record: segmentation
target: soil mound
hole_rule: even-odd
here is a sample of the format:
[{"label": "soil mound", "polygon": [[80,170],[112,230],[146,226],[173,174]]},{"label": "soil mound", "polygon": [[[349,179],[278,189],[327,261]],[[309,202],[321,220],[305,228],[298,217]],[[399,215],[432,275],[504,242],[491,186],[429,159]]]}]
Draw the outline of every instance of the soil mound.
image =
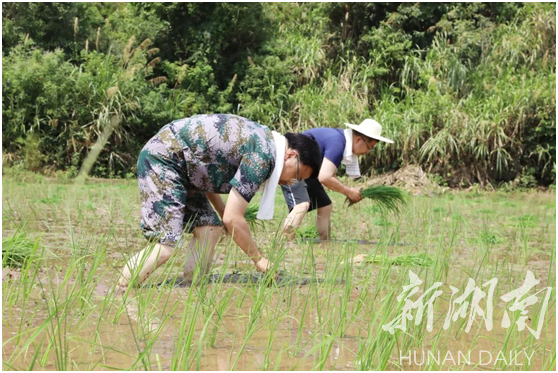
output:
[{"label": "soil mound", "polygon": [[399,187],[409,192],[414,195],[420,195],[424,194],[431,195],[442,193],[444,189],[429,179],[427,175],[420,166],[412,165],[411,165],[400,168],[399,170],[371,177],[366,186],[381,185],[386,185]]}]

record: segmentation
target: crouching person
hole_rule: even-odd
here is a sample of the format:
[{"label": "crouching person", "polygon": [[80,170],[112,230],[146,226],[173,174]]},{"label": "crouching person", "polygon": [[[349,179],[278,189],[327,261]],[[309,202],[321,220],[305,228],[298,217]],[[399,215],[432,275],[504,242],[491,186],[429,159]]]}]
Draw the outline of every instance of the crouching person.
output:
[{"label": "crouching person", "polygon": [[[259,219],[273,219],[274,199],[277,185],[288,185],[318,175],[322,159],[318,143],[313,139],[300,134],[288,133],[283,136],[258,123],[235,115],[212,114],[195,116],[174,121],[166,125],[145,145],[138,158],[138,178],[141,200],[141,224],[145,237],[155,243],[154,247],[149,247],[134,255],[126,264],[117,284],[122,288],[140,284],[154,271],[171,257],[184,231],[194,234],[188,246],[187,260],[184,268],[186,280],[191,280],[196,267],[207,274],[212,262],[214,249],[223,230],[223,223],[235,242],[250,258],[258,271],[265,273],[273,264],[262,255],[252,237],[244,215],[247,206],[262,184],[265,184],[258,214]],[[226,205],[219,194],[229,194]]]},{"label": "crouching person", "polygon": [[371,152],[378,142],[394,143],[393,141],[381,136],[382,126],[373,119],[366,119],[359,125],[345,123],[348,128],[344,130],[336,128],[313,128],[302,133],[314,138],[319,144],[323,161],[318,178],[311,178],[305,181],[291,185],[281,185],[283,193],[290,212],[283,224],[283,234],[290,240],[294,239],[296,229],[300,226],[307,212],[317,208],[317,215],[316,226],[321,240],[326,241],[331,239],[331,228],[332,202],[324,188],[324,185],[329,189],[344,195],[354,204],[364,199],[356,188],[343,185],[336,176],[338,168],[342,163],[346,166],[347,175],[354,178],[360,177],[358,158]]}]

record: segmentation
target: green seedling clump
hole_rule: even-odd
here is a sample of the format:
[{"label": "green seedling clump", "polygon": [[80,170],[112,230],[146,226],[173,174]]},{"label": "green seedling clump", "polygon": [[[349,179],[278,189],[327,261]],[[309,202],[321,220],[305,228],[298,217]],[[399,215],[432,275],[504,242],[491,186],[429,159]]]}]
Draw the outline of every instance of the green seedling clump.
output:
[{"label": "green seedling clump", "polygon": [[256,226],[263,226],[263,221],[257,219],[257,216],[259,208],[259,204],[249,204],[246,210],[244,215],[246,220],[250,226],[251,230],[252,229]]},{"label": "green seedling clump", "polygon": [[18,268],[22,267],[23,263],[30,258],[33,252],[34,244],[27,236],[26,232],[16,231],[13,236],[2,239],[2,268],[7,267]]},{"label": "green seedling clump", "polygon": [[[361,191],[361,195],[376,202],[379,209],[383,212],[399,212],[401,207],[405,205],[406,203],[405,193],[401,190],[395,187],[379,185],[381,186],[375,186],[369,187]],[[353,203],[347,199],[348,205],[352,207]]]},{"label": "green seedling clump", "polygon": [[425,254],[406,254],[391,258],[383,256],[373,258],[372,262],[377,263],[390,265],[401,266],[412,266],[431,267],[434,262],[432,258]]},{"label": "green seedling clump", "polygon": [[416,266],[429,267],[433,265],[434,261],[432,258],[425,254],[405,254],[392,259],[390,264],[394,265],[403,266]]},{"label": "green seedling clump", "polygon": [[308,239],[317,238],[319,237],[319,233],[316,226],[309,226],[311,227],[299,228],[296,231],[296,237],[299,239]]},{"label": "green seedling clump", "polygon": [[259,205],[257,204],[250,204],[252,205],[248,205],[244,215],[247,222],[250,223],[256,220],[257,220],[257,215],[259,207]]}]

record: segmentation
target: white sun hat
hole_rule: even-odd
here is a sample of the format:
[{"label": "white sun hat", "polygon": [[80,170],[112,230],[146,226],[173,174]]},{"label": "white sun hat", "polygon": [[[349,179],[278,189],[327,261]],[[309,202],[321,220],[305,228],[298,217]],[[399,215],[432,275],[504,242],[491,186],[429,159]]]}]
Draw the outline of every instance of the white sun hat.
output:
[{"label": "white sun hat", "polygon": [[345,125],[362,134],[368,137],[381,141],[388,143],[394,143],[394,141],[381,136],[382,130],[382,125],[372,119],[365,119],[360,125],[356,125],[348,123],[345,123]]}]

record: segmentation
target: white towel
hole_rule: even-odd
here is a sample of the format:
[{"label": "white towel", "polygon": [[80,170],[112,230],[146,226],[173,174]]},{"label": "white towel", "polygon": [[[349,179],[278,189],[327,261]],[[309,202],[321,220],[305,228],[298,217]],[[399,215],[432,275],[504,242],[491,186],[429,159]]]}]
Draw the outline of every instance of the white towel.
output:
[{"label": "white towel", "polygon": [[276,147],[275,163],[275,167],[269,179],[266,181],[261,199],[257,217],[257,219],[264,220],[269,220],[273,219],[275,198],[275,195],[281,173],[283,168],[286,145],[286,138],[280,134],[274,131],[272,131]]},{"label": "white towel", "polygon": [[343,159],[341,163],[346,166],[346,172],[349,177],[353,178],[357,178],[361,176],[360,172],[359,167],[358,157],[352,153],[353,135],[353,129],[345,129],[344,132],[346,143],[343,155]]}]

